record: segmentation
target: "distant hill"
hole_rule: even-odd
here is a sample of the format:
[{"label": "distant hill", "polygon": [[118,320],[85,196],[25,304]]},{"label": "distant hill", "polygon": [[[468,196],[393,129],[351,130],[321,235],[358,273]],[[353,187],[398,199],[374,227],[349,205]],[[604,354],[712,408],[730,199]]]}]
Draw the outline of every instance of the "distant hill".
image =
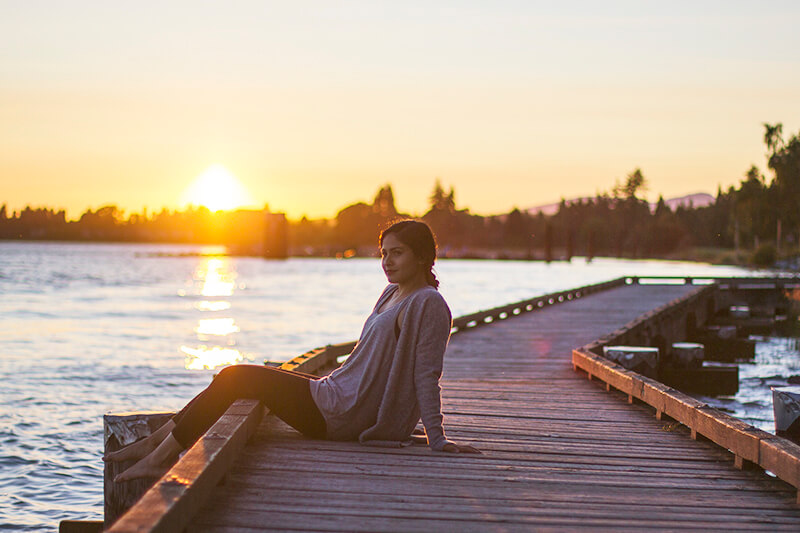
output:
[{"label": "distant hill", "polygon": [[[674,198],[664,200],[665,202],[670,209],[674,210],[679,206],[696,208],[705,207],[711,205],[715,202],[715,197],[707,193],[696,193]],[[651,209],[655,209],[656,203],[651,203]]]},{"label": "distant hill", "polygon": [[[669,209],[675,210],[678,206],[698,208],[705,207],[714,203],[715,197],[707,193],[695,193],[664,200]],[[529,215],[537,215],[540,213],[549,216],[556,214],[560,206],[560,202],[531,207],[525,210]],[[568,203],[591,200],[595,197],[584,197],[580,198],[574,198],[567,201]],[[651,210],[655,209],[657,203],[650,203]]]}]

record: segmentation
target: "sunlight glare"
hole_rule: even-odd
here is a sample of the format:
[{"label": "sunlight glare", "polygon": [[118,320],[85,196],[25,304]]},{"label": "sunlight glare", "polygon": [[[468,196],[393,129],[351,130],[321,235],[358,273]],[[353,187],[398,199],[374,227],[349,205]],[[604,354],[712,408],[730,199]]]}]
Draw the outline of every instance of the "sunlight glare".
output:
[{"label": "sunlight glare", "polygon": [[181,198],[181,205],[206,206],[210,211],[231,210],[253,204],[253,198],[238,179],[222,165],[214,164],[200,174],[184,192]]},{"label": "sunlight glare", "polygon": [[239,363],[245,358],[237,349],[216,347],[210,348],[203,346],[199,348],[193,348],[186,346],[182,346],[181,351],[186,354],[185,363],[185,368],[189,370],[196,370],[213,369],[217,367]]},{"label": "sunlight glare", "polygon": [[201,291],[201,295],[207,297],[232,296],[235,288],[235,280],[236,274],[228,269],[228,261],[223,258],[209,258],[203,267],[198,268],[196,275],[203,283]]},{"label": "sunlight glare", "polygon": [[236,326],[233,318],[217,318],[213,319],[200,319],[196,332],[199,335],[203,335],[226,336],[240,331],[240,327]]},{"label": "sunlight glare", "polygon": [[230,302],[222,301],[212,301],[204,300],[199,302],[194,305],[195,308],[201,311],[223,311],[231,308]]}]

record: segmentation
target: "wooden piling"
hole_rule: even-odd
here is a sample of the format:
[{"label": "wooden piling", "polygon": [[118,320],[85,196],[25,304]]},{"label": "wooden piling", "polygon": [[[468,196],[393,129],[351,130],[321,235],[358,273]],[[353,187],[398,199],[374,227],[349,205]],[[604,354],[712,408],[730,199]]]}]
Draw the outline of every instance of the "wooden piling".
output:
[{"label": "wooden piling", "polygon": [[[126,413],[112,413],[104,415],[104,455],[112,452],[148,436],[165,423],[175,414],[171,412],[128,412]],[[106,462],[104,466],[104,521],[105,527],[109,526],[138,500],[155,481],[151,479],[141,479],[119,484],[113,482],[114,477],[134,464],[135,460],[121,462]]]}]

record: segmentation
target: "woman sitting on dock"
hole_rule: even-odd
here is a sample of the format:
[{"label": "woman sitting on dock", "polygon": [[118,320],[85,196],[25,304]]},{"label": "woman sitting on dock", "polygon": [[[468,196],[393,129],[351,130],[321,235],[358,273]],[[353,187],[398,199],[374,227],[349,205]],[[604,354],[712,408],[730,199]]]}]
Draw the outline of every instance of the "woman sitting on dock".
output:
[{"label": "woman sitting on dock", "polygon": [[387,228],[380,236],[381,264],[389,282],[366,321],[356,347],[343,365],[323,378],[271,367],[254,365],[234,365],[223,369],[207,388],[192,400],[168,422],[149,436],[107,456],[107,461],[140,460],[116,478],[116,482],[145,477],[161,477],[183,449],[188,449],[227,409],[237,398],[258,399],[274,414],[308,437],[336,440],[357,440],[363,443],[384,445],[408,441],[421,416],[429,446],[433,451],[479,453],[474,447],[447,441],[442,425],[440,378],[452,321],[450,310],[437,289],[439,283],[432,271],[436,254],[436,244],[430,228],[424,222],[403,220]]}]

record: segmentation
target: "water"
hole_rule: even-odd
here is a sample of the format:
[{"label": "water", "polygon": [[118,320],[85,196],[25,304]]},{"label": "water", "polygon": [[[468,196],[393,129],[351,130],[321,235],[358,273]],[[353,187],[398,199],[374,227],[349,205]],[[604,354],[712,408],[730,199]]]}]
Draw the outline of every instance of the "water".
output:
[{"label": "water", "polygon": [[739,364],[739,392],[733,397],[711,397],[697,396],[697,398],[733,415],[756,427],[771,433],[775,432],[771,387],[783,387],[789,385],[788,378],[800,375],[800,345],[797,338],[788,338],[751,336],[756,342],[756,351],[754,362]]},{"label": "water", "polygon": [[[291,259],[283,262],[196,254],[220,253],[223,249],[194,246],[0,242],[0,519],[0,530],[54,530],[61,519],[102,519],[102,414],[111,411],[177,409],[209,382],[214,366],[236,362],[284,361],[317,346],[354,340],[385,283],[377,259]],[[579,259],[548,264],[514,261],[445,260],[437,266],[443,294],[457,316],[546,293],[629,275],[726,276],[752,274],[744,269],[678,262],[595,259],[591,264]],[[737,398],[724,400],[730,409],[746,410],[759,420],[772,419],[755,408],[771,404],[765,386],[798,372],[798,352],[776,349],[759,350],[759,365],[750,365],[741,373],[747,385]]]}]

